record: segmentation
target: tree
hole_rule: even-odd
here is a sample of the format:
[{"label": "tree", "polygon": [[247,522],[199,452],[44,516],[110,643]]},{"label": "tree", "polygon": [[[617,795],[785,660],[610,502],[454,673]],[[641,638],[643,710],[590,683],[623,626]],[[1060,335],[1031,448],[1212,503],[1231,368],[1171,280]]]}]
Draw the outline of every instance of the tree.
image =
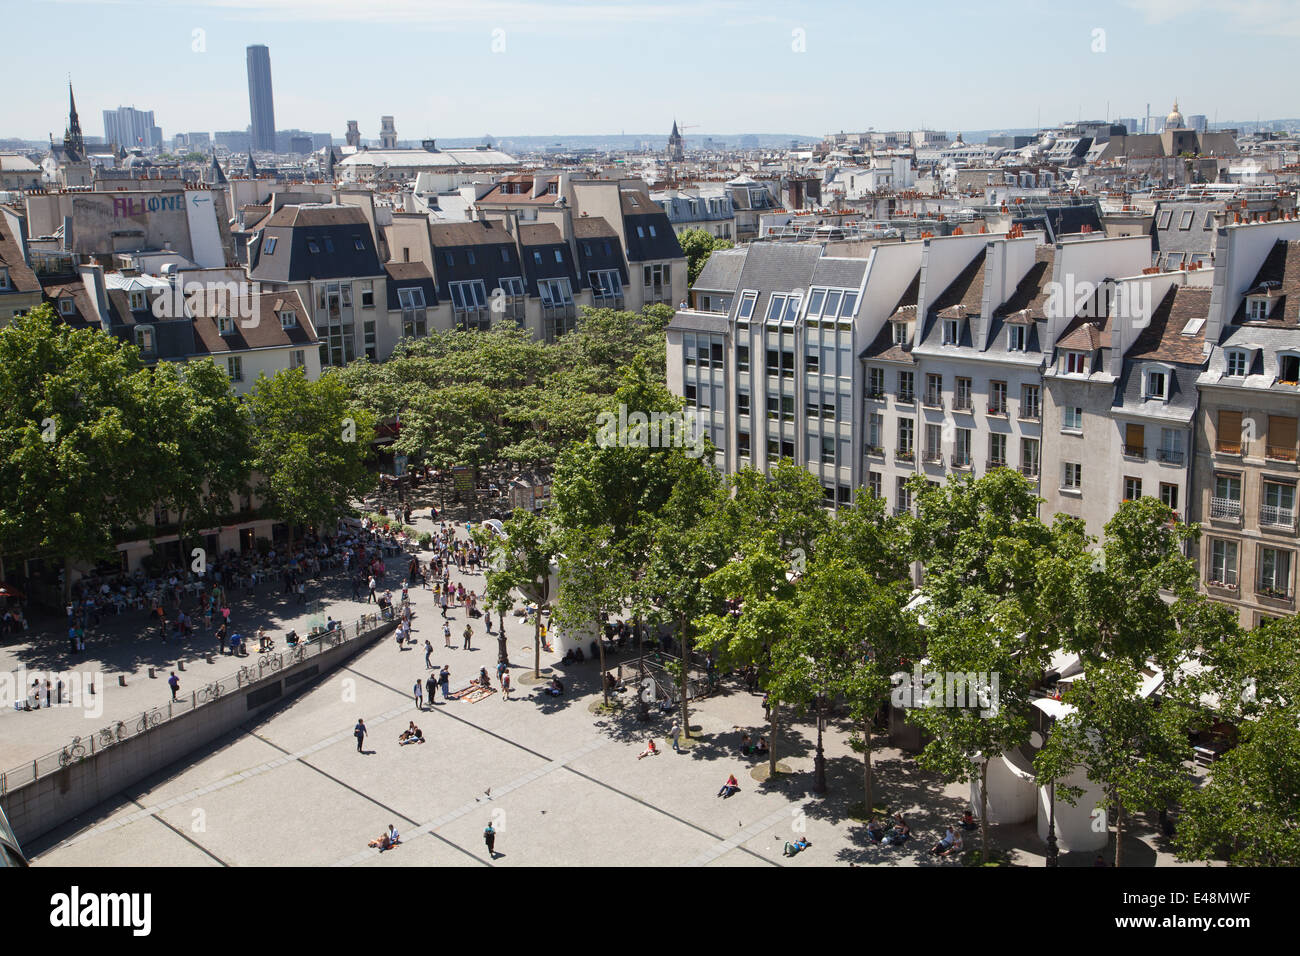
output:
[{"label": "tree", "polygon": [[252,438],[247,410],[231,390],[228,378],[211,359],[180,365],[165,362],[153,369],[150,394],[153,410],[149,418],[152,428],[147,440],[156,473],[167,477],[158,502],[177,515],[177,534],[183,556],[189,531],[218,526],[232,511],[232,496],[244,493],[249,485]]},{"label": "tree", "polygon": [[373,420],[367,411],[349,406],[347,390],[339,376],[329,373],[310,383],[300,368],[260,377],[248,399],[255,434],[254,466],[261,479],[259,489],[268,512],[289,525],[291,546],[296,524],[328,526],[350,507],[350,502],[371,487],[373,476],[364,463],[374,436]]},{"label": "tree", "polygon": [[1038,761],[1058,767],[1082,766],[1089,780],[1103,789],[1107,805],[1113,809],[1116,835],[1115,867],[1123,865],[1123,839],[1126,814],[1168,805],[1186,792],[1185,762],[1192,756],[1186,732],[1194,714],[1168,673],[1159,706],[1140,691],[1145,677],[1131,660],[1120,657],[1097,663],[1088,669],[1085,680],[1073,682],[1062,698],[1073,712],[1056,721],[1034,764],[1040,778],[1043,771]]},{"label": "tree", "polygon": [[0,334],[0,486],[6,490],[0,503],[0,551],[9,555],[55,555],[64,563],[63,600],[70,600],[73,563],[93,562],[110,554],[122,530],[138,526],[144,514],[164,492],[168,476],[151,469],[152,453],[146,436],[153,430],[149,373],[142,368],[136,348],[94,329],[74,330],[56,320],[50,307],[44,304],[13,320]]},{"label": "tree", "polygon": [[596,630],[603,699],[604,705],[609,706],[608,684],[605,679],[606,657],[603,624],[607,615],[621,607],[628,593],[627,565],[618,539],[609,525],[564,528],[560,535],[561,561],[557,602],[552,617],[568,631],[576,632],[593,623]]},{"label": "tree", "polygon": [[503,526],[508,538],[504,542],[495,535],[488,535],[483,539],[490,549],[490,562],[487,574],[486,598],[488,603],[502,611],[502,631],[504,635],[504,611],[509,608],[511,591],[517,590],[538,606],[534,620],[534,677],[540,677],[541,627],[542,610],[549,605],[551,598],[551,564],[555,554],[554,527],[546,515],[516,509]]},{"label": "tree", "polygon": [[718,250],[734,248],[731,240],[718,238],[703,229],[688,229],[679,234],[678,241],[688,262],[688,283],[693,285],[713,252]]}]

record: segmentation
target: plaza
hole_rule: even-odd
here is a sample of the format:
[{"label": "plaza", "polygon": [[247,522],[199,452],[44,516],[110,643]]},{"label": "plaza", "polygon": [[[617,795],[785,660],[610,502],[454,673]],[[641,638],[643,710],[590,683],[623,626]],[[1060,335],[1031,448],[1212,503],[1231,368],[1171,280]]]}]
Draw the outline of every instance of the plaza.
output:
[{"label": "plaza", "polygon": [[[38,866],[535,866],[962,865],[962,857],[936,859],[926,851],[969,805],[967,787],[945,784],[875,738],[876,805],[905,813],[916,837],[900,848],[874,846],[849,808],[862,802],[862,759],[849,748],[847,723],[831,718],[825,736],[828,794],[812,793],[816,727],[810,718],[783,729],[777,748],[783,772],[775,783],[762,782],[767,759],[742,756],[740,735],[766,733],[761,696],[749,694],[738,679],[723,679],[717,693],[691,705],[692,744],[680,755],[670,748],[671,714],[640,723],[631,706],[608,716],[593,711],[601,692],[596,662],[562,665],[544,650],[541,664],[564,683],[564,695],[551,698],[532,682],[532,626],[513,616],[506,623],[514,693],[507,702],[498,690],[475,703],[452,698],[417,711],[411,685],[448,664],[453,692],[497,664],[497,639],[472,619],[472,650],[461,649],[464,610],[448,611],[453,648],[443,646],[441,615],[429,590],[411,589],[416,643],[401,650],[388,638],[379,641],[270,712],[23,848]],[[4,713],[0,727],[5,766],[60,747],[73,735],[166,701],[175,648],[150,634],[92,644],[78,667],[105,671],[103,714],[91,721],[71,707]],[[336,572],[311,588],[306,612],[270,585],[236,602],[231,625],[250,633],[263,623],[280,644],[284,630],[325,614],[349,622],[367,609],[352,599],[346,577]],[[1042,865],[1044,850],[1031,825],[992,828],[991,839],[1011,864]],[[1125,846],[1131,866],[1174,862],[1152,821],[1139,820]],[[235,659],[203,660],[208,644],[201,635],[190,640],[182,694],[237,667]],[[57,642],[5,649],[5,666],[66,668]],[[383,854],[367,846],[393,823],[403,844]],[[426,744],[399,746],[396,739],[412,720],[423,729]],[[483,574],[452,572],[452,582],[482,592]],[[714,796],[729,773],[737,776],[741,791],[727,800]],[[481,832],[490,822],[497,832],[496,859],[489,860]],[[352,730],[359,716],[366,724],[365,754],[358,754]],[[802,835],[810,848],[788,859],[782,848]],[[1062,854],[1062,865],[1092,865],[1091,854]],[[655,739],[661,755],[638,761],[648,739]],[[386,585],[399,591],[402,579],[391,564]],[[966,834],[966,854],[978,846],[978,832]],[[432,642],[431,671],[424,662],[424,641]],[[142,672],[152,664],[160,675],[152,681]],[[635,661],[634,651],[610,659]]]}]

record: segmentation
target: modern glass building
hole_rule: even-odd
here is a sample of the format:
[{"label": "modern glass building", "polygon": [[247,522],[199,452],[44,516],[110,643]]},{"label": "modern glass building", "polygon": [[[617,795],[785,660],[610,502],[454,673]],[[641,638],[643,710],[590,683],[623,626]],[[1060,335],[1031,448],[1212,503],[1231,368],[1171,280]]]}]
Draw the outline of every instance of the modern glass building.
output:
[{"label": "modern glass building", "polygon": [[252,45],[247,48],[247,66],[250,106],[252,146],[254,150],[273,152],[275,148],[275,124],[273,102],[271,69],[268,46],[263,45]]}]

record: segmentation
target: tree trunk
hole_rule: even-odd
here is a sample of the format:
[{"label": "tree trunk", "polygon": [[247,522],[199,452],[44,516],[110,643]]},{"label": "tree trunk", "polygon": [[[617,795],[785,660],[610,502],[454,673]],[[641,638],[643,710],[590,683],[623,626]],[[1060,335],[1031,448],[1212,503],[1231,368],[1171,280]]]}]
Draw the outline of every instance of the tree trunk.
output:
[{"label": "tree trunk", "polygon": [[606,708],[609,704],[608,684],[606,670],[606,654],[603,625],[598,619],[597,624],[597,641],[600,663],[600,670],[603,700]]},{"label": "tree trunk", "polygon": [[770,737],[769,744],[769,775],[775,777],[777,770],[777,743],[779,731],[779,701],[769,694],[769,702],[770,722],[769,733]]},{"label": "tree trunk", "polygon": [[871,759],[872,753],[871,746],[872,718],[873,714],[869,711],[863,721],[864,744],[863,751],[864,786],[866,806],[866,814],[869,820],[874,810],[873,789],[873,776]]},{"label": "tree trunk", "polygon": [[981,764],[980,777],[980,815],[982,858],[982,864],[987,865],[989,861],[988,822],[987,807],[988,803],[987,794],[987,773],[989,760],[986,755]]},{"label": "tree trunk", "polygon": [[539,603],[535,618],[534,636],[535,642],[534,679],[540,679],[540,662],[541,640],[540,630],[541,628],[541,607]]},{"label": "tree trunk", "polygon": [[681,713],[682,733],[684,737],[689,739],[690,735],[689,705],[688,698],[689,676],[689,655],[690,651],[689,638],[687,633],[685,616],[678,614],[679,640],[681,646],[681,671],[679,680],[681,700]]},{"label": "tree trunk", "polygon": [[1116,812],[1115,828],[1116,832],[1115,867],[1119,869],[1123,864],[1123,808],[1117,799],[1115,802]]}]

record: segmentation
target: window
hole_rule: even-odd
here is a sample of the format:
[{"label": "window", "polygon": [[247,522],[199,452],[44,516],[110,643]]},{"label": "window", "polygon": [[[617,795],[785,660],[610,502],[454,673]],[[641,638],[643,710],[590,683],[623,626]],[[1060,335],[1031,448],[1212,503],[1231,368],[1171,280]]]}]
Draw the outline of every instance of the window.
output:
[{"label": "window", "polygon": [[1246,307],[1246,319],[1249,321],[1263,321],[1267,319],[1269,310],[1269,303],[1267,297],[1263,296],[1253,296],[1247,298]]},{"label": "window", "polygon": [[1278,356],[1279,369],[1278,380],[1279,384],[1295,385],[1300,383],[1300,356],[1292,355],[1282,355]]},{"label": "window", "polygon": [[806,349],[805,366],[806,372],[811,375],[815,375],[819,369],[819,364],[820,348],[816,342],[809,342]]},{"label": "window", "polygon": [[1167,400],[1167,373],[1163,371],[1149,370],[1146,375],[1146,382],[1145,397],[1149,399]]},{"label": "window", "polygon": [[404,337],[424,337],[427,333],[427,317],[425,296],[423,288],[416,287],[397,289],[397,297],[402,310],[403,333]]},{"label": "window", "polygon": [[1026,351],[1027,347],[1027,330],[1025,326],[1019,325],[1010,326],[1008,345],[1010,351]]},{"label": "window", "polygon": [[942,458],[942,426],[935,424],[925,424],[925,436],[924,459],[929,462],[940,462]]},{"label": "window", "polygon": [[821,441],[820,460],[822,464],[827,464],[831,465],[835,464],[835,438],[832,436],[822,436]]},{"label": "window", "polygon": [[1087,366],[1086,357],[1087,353],[1074,351],[1068,351],[1064,353],[1063,362],[1063,370],[1068,374],[1087,374]]},{"label": "window", "polygon": [[972,379],[965,377],[957,377],[955,380],[955,389],[954,408],[958,410],[971,410]]},{"label": "window", "polygon": [[1210,546],[1209,584],[1232,588],[1236,588],[1238,581],[1238,542],[1221,539],[1211,539]]},{"label": "window", "polygon": [[1082,432],[1082,411],[1081,407],[1075,406],[1064,406],[1062,410],[1062,431]]},{"label": "window", "polygon": [[892,340],[895,345],[905,345],[907,341],[907,323],[903,322],[892,322]]},{"label": "window", "polygon": [[751,318],[756,301],[757,293],[753,292],[743,292],[741,298],[738,310],[738,318],[742,320],[747,320]]},{"label": "window", "polygon": [[906,484],[907,479],[901,476],[896,479],[896,511],[900,513],[911,509],[912,503],[912,495],[911,491]]},{"label": "window", "polygon": [[327,235],[324,239],[325,252],[330,253],[334,253],[334,248],[332,238]]},{"label": "window", "polygon": [[454,253],[449,250],[444,252],[444,258],[445,264],[449,267],[454,267]]},{"label": "window", "polygon": [[1161,428],[1161,443],[1157,455],[1159,461],[1174,464],[1182,464],[1184,460],[1183,443],[1183,433],[1182,429]]},{"label": "window", "polygon": [[926,383],[925,404],[930,406],[941,407],[943,402],[942,397],[942,376],[937,374],[927,374],[926,379]]},{"label": "window", "polygon": [[1076,491],[1081,489],[1081,464],[1069,462],[1063,463],[1062,484],[1062,490],[1074,490]]},{"label": "window", "polygon": [[238,356],[231,356],[227,358],[227,369],[229,378],[235,382],[243,382],[242,358]]},{"label": "window", "polygon": [[1272,481],[1265,479],[1262,488],[1262,500],[1260,516],[1260,525],[1281,526],[1295,531],[1296,525],[1296,485],[1290,482]]},{"label": "window", "polygon": [[898,392],[896,397],[898,402],[909,404],[914,401],[914,381],[915,373],[908,371],[900,371],[898,374]]},{"label": "window", "polygon": [[1247,363],[1247,353],[1244,351],[1237,350],[1235,351],[1229,351],[1226,356],[1227,375],[1231,377],[1242,377],[1246,375]]},{"label": "window", "polygon": [[155,350],[154,330],[152,326],[137,326],[135,330],[135,344],[142,353],[153,353]]},{"label": "window", "polygon": [[377,361],[377,329],[376,322],[372,319],[368,319],[363,322],[363,329],[364,351],[367,358],[371,361]]},{"label": "window", "polygon": [[306,240],[308,251],[312,254],[319,254],[320,250],[320,246],[318,242],[315,238],[309,237]]},{"label": "window", "polygon": [[1037,477],[1039,473],[1040,451],[1039,439],[1022,439],[1021,473],[1027,477]]},{"label": "window", "polygon": [[296,310],[284,310],[277,313],[282,329],[289,329],[297,326]]},{"label": "window", "polygon": [[882,484],[881,475],[876,472],[869,472],[868,477],[867,486],[872,496],[876,498],[882,497]]},{"label": "window", "polygon": [[867,429],[866,442],[868,454],[881,454],[883,447],[883,440],[884,420],[883,415],[876,413],[870,413],[867,418]]},{"label": "window", "polygon": [[305,368],[306,364],[305,359],[305,350],[295,350],[290,353],[290,369]]},{"label": "window", "polygon": [[58,301],[58,310],[60,315],[67,316],[75,314],[76,310],[75,303],[73,299],[69,297],[61,297]]},{"label": "window", "polygon": [[1297,461],[1297,418],[1289,416],[1268,415],[1268,432],[1266,444],[1266,457],[1271,459],[1292,462]]},{"label": "window", "polygon": [[750,368],[750,349],[748,345],[737,345],[736,350],[736,360],[737,372],[748,372]]},{"label": "window", "polygon": [[1022,391],[1019,418],[1033,420],[1040,418],[1041,407],[1040,402],[1040,387],[1036,385],[1022,385]]},{"label": "window", "polygon": [[1137,477],[1130,477],[1126,476],[1124,479],[1124,501],[1134,501],[1142,497],[1142,480]]},{"label": "window", "polygon": [[637,234],[639,238],[645,238],[645,229],[641,226],[637,226]]},{"label": "window", "polygon": [[946,319],[943,324],[943,345],[955,345],[959,343],[960,331],[960,324],[959,320],[953,319]]},{"label": "window", "polygon": [[589,271],[588,278],[594,300],[599,303],[609,302],[614,303],[616,307],[620,307],[623,294],[620,275],[617,270]]},{"label": "window", "polygon": [[273,236],[267,238],[263,244],[263,253],[266,255],[272,255],[274,252],[277,244],[278,238]]},{"label": "window", "polygon": [[369,281],[361,282],[361,304],[363,309],[370,309],[374,308],[374,297],[373,282]]},{"label": "window", "polygon": [[898,423],[898,435],[897,456],[905,460],[911,460],[914,454],[914,421],[910,419],[900,419]]},{"label": "window", "polygon": [[1160,230],[1167,230],[1171,224],[1173,211],[1167,209],[1161,211],[1158,219],[1157,228]]},{"label": "window", "polygon": [[1215,475],[1213,493],[1211,498],[1210,517],[1233,521],[1239,520],[1241,516],[1241,480],[1239,475],[1220,473]]},{"label": "window", "polygon": [[1186,230],[1190,229],[1193,220],[1194,214],[1193,210],[1183,210],[1180,218],[1179,229],[1182,230]]},{"label": "window", "polygon": [[1159,486],[1160,501],[1177,514],[1179,507],[1179,487],[1175,484],[1161,482]]},{"label": "window", "polygon": [[656,230],[654,225],[648,225],[648,229],[650,237],[656,237]]},{"label": "window", "polygon": [[1146,460],[1145,433],[1145,425],[1129,423],[1124,426],[1124,443],[1122,452],[1125,457]]},{"label": "window", "polygon": [[1007,462],[1006,452],[1007,446],[1007,435],[999,433],[991,433],[989,437],[989,458],[988,465],[989,469],[1006,466]]},{"label": "window", "polygon": [[873,398],[883,398],[885,391],[885,373],[883,368],[870,368],[868,372],[869,383],[868,386],[868,395]]},{"label": "window", "polygon": [[1289,600],[1291,594],[1290,585],[1291,579],[1292,552],[1268,547],[1260,548],[1260,571],[1257,591],[1263,596]]},{"label": "window", "polygon": [[1242,451],[1242,415],[1241,411],[1219,410],[1217,417],[1216,440],[1215,451],[1226,454],[1240,455]]},{"label": "window", "polygon": [[358,235],[354,235],[352,238],[354,243],[354,249],[358,251],[364,251],[366,247],[362,238]]},{"label": "window", "polygon": [[487,303],[484,283],[480,280],[453,282],[449,284],[454,311],[465,311],[485,308]]},{"label": "window", "polygon": [[971,466],[972,430],[964,428],[956,428],[955,433],[954,450],[952,458],[952,466],[960,468],[967,468]]},{"label": "window", "polygon": [[544,308],[558,308],[571,306],[573,302],[571,287],[567,278],[539,280],[538,285],[539,294]]},{"label": "window", "polygon": [[751,410],[750,403],[750,393],[746,390],[741,390],[737,392],[737,415],[749,415]]},{"label": "window", "polygon": [[129,294],[129,306],[131,311],[144,311],[147,307],[146,295],[144,291],[131,291]]},{"label": "window", "polygon": [[825,290],[821,289],[813,289],[810,293],[808,316],[810,318],[815,318],[821,316],[822,306],[825,297]]},{"label": "window", "polygon": [[228,335],[235,333],[235,326],[234,319],[229,316],[222,315],[217,317],[217,327],[220,335]]},{"label": "window", "polygon": [[989,384],[989,393],[988,414],[992,415],[1003,416],[1007,415],[1007,382],[992,380]]}]

